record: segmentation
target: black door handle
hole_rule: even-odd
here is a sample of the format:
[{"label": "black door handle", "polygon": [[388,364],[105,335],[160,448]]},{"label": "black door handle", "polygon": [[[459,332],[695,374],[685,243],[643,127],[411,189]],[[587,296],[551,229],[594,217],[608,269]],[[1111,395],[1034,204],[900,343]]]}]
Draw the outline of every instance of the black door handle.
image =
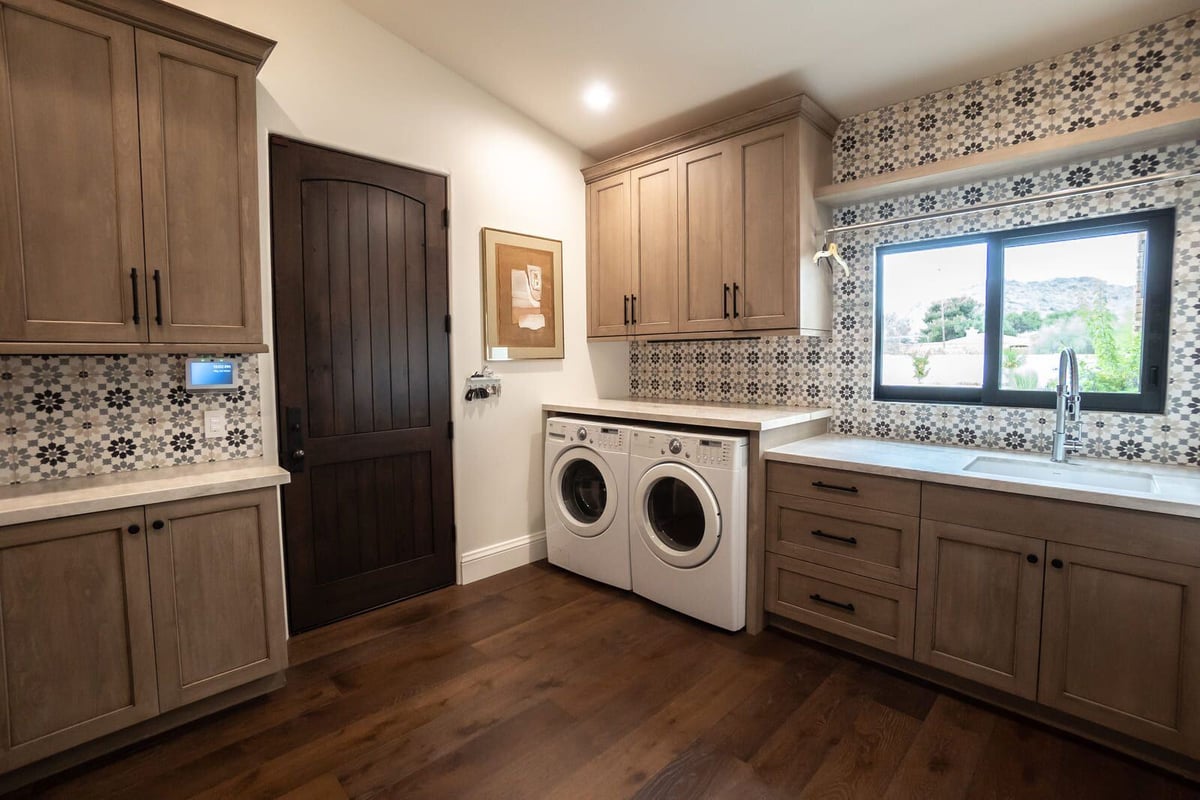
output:
[{"label": "black door handle", "polygon": [[636,295],[631,295],[631,323],[629,324],[636,325],[637,323],[636,306],[636,302],[637,298]]},{"label": "black door handle", "polygon": [[842,536],[825,532],[818,529],[809,532],[812,536],[839,542],[853,546],[857,546],[857,541],[856,537],[850,536]]},{"label": "black door handle", "polygon": [[816,602],[834,607],[853,613],[855,612],[855,606],[851,603],[844,603],[824,598],[819,593],[810,594],[810,599]]},{"label": "black door handle", "polygon": [[302,409],[298,407],[287,407],[284,414],[285,430],[283,440],[284,450],[281,462],[288,471],[294,473],[304,472],[304,461],[305,457],[302,421]]},{"label": "black door handle", "polygon": [[629,311],[629,295],[623,295],[624,310],[623,319],[623,324],[627,326],[630,324]]},{"label": "black door handle", "polygon": [[858,488],[854,486],[847,487],[843,486],[828,484],[821,481],[814,481],[811,485],[816,488],[824,490],[829,490],[850,493],[858,493]]},{"label": "black door handle", "polygon": [[733,316],[736,320],[740,316],[738,308],[738,300],[739,284],[735,282],[733,285]]},{"label": "black door handle", "polygon": [[728,284],[723,284],[723,318],[727,320],[730,316],[728,306],[730,288]]},{"label": "black door handle", "polygon": [[132,309],[132,322],[136,325],[140,324],[140,304],[138,286],[138,276],[136,268],[132,268],[130,272],[130,277],[132,289],[132,298],[133,302]]},{"label": "black door handle", "polygon": [[156,312],[155,320],[157,325],[161,326],[163,324],[161,286],[161,275],[159,269],[153,270],[153,280],[155,288]]}]

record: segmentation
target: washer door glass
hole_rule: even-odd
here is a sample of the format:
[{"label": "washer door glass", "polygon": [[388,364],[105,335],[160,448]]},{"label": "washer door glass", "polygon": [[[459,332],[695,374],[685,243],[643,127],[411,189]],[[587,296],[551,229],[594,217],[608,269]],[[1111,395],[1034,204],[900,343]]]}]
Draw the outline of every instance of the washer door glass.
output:
[{"label": "washer door glass", "polygon": [[635,508],[639,509],[637,527],[645,543],[659,559],[673,566],[684,568],[696,567],[707,561],[716,550],[720,540],[721,524],[720,512],[715,496],[705,480],[694,470],[682,464],[668,462],[653,466],[642,475],[634,496]]},{"label": "washer door glass", "polygon": [[562,452],[554,463],[546,488],[548,495],[553,497],[559,521],[572,533],[585,537],[596,536],[608,529],[617,513],[616,483],[612,469],[596,452],[586,447],[572,447]]}]

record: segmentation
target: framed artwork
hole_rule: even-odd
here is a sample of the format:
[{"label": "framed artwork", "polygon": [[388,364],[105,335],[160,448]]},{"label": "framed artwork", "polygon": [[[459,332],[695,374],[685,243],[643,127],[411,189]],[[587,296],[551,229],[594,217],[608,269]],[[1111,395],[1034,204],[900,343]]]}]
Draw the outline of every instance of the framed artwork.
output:
[{"label": "framed artwork", "polygon": [[485,356],[487,360],[562,359],[564,355],[562,309],[562,241],[488,228],[483,228],[482,236],[485,324]]}]

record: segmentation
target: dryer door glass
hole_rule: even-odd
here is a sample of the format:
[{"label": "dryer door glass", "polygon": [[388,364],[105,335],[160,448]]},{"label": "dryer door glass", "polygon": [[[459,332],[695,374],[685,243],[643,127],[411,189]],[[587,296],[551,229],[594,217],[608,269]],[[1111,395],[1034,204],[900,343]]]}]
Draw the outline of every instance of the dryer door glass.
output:
[{"label": "dryer door glass", "polygon": [[664,544],[679,552],[691,552],[703,542],[706,526],[705,512],[698,497],[691,487],[674,477],[664,477],[656,482],[650,490],[647,499],[647,517],[654,531]]},{"label": "dryer door glass", "polygon": [[590,461],[578,459],[571,462],[562,472],[561,485],[563,504],[574,519],[583,524],[591,524],[600,520],[607,506],[608,499],[606,482],[598,468]]}]

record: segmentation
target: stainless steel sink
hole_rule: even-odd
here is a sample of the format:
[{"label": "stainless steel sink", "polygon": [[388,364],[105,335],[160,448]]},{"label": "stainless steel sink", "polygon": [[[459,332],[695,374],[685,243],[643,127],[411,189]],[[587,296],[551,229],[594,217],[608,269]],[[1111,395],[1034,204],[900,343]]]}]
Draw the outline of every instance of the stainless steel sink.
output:
[{"label": "stainless steel sink", "polygon": [[1096,467],[1087,465],[1033,461],[987,456],[974,458],[964,469],[965,472],[979,473],[1011,478],[1024,478],[1041,481],[1071,484],[1084,487],[1155,493],[1158,489],[1154,476],[1137,472]]}]

